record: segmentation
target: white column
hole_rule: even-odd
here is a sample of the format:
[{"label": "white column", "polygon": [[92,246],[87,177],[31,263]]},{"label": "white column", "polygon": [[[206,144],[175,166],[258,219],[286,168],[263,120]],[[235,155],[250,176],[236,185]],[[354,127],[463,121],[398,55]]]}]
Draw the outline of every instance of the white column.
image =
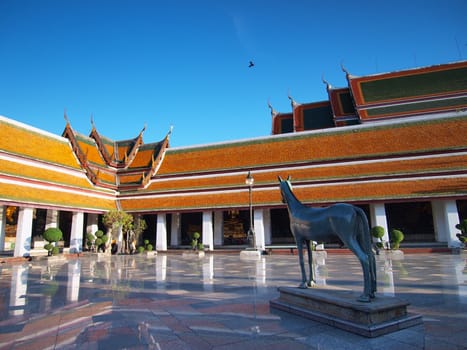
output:
[{"label": "white column", "polygon": [[223,229],[224,219],[223,221],[224,216],[224,212],[222,211],[215,211],[214,214],[214,246],[222,246],[223,244]]},{"label": "white column", "polygon": [[382,236],[382,240],[388,243],[388,249],[389,247],[389,233],[388,229],[387,218],[384,203],[371,203],[370,206],[370,213],[371,227],[380,226],[384,228],[385,233],[383,237]]},{"label": "white column", "polygon": [[5,233],[6,223],[6,206],[0,205],[0,251],[6,250],[4,246],[5,244],[5,239],[6,231]]},{"label": "white column", "polygon": [[265,238],[264,217],[264,210],[260,209],[255,209],[254,212],[254,227],[256,243],[256,248],[259,250],[265,250]]},{"label": "white column", "polygon": [[266,259],[262,256],[256,263],[256,287],[260,287],[266,285]]},{"label": "white column", "polygon": [[202,222],[202,240],[203,246],[207,249],[211,251],[214,249],[213,240],[213,213],[210,211],[205,211],[204,213],[203,211]]},{"label": "white column", "polygon": [[[167,270],[167,256],[166,254],[156,255],[156,274],[155,274],[157,283],[158,282],[164,281],[166,280]],[[158,284],[156,288],[159,289],[164,288],[165,290],[165,284]]]},{"label": "white column", "polygon": [[70,240],[70,253],[81,253],[83,249],[83,232],[84,216],[83,212],[73,212],[72,221]]},{"label": "white column", "polygon": [[171,217],[172,217],[171,222],[171,240],[170,245],[175,247],[179,245],[181,240],[181,226],[180,221],[181,223],[180,217],[180,213],[173,213]]},{"label": "white column", "polygon": [[214,278],[214,257],[211,253],[207,258],[203,260],[202,268],[203,274],[203,278],[204,290],[207,290],[212,291],[212,286]]},{"label": "white column", "polygon": [[68,270],[67,293],[67,302],[74,302],[78,301],[79,297],[80,282],[81,262],[79,259],[75,259],[68,262]]},{"label": "white column", "polygon": [[87,215],[86,229],[86,233],[89,234],[89,233],[94,234],[98,229],[98,218],[99,218],[98,214],[91,213]]},{"label": "white column", "polygon": [[46,222],[45,229],[52,228],[57,228],[58,226],[58,218],[59,218],[57,210],[48,209],[47,212],[46,218]]},{"label": "white column", "polygon": [[435,228],[435,237],[438,242],[446,242],[449,247],[460,247],[461,243],[455,234],[460,232],[454,227],[460,222],[456,202],[453,200],[436,200],[432,202],[433,219]]},{"label": "white column", "polygon": [[10,291],[10,315],[14,316],[23,315],[25,311],[27,288],[27,282],[28,278],[29,266],[24,264],[22,265],[13,265],[12,268],[11,280]]},{"label": "white column", "polygon": [[272,242],[272,237],[271,220],[270,209],[264,209],[263,212],[263,219],[264,233],[264,237],[265,245],[270,245]]},{"label": "white column", "polygon": [[14,256],[17,257],[29,256],[31,247],[32,226],[33,222],[33,208],[25,208],[21,207],[19,210],[18,217],[16,237],[15,246]]},{"label": "white column", "polygon": [[156,250],[159,251],[166,251],[167,249],[167,233],[166,218],[166,214],[157,214],[156,235]]}]

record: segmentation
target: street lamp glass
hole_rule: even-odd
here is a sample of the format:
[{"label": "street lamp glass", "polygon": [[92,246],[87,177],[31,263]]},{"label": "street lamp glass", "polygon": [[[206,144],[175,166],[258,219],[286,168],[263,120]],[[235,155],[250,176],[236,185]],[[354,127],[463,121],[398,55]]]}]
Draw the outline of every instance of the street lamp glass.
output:
[{"label": "street lamp glass", "polygon": [[245,183],[250,186],[252,186],[254,182],[254,179],[252,175],[251,176],[251,172],[248,172],[248,174],[245,180]]}]

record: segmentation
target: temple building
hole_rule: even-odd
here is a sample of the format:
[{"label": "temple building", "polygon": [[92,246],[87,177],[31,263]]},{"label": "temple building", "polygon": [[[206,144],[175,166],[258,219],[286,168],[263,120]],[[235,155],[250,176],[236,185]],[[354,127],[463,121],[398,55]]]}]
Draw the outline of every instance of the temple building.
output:
[{"label": "temple building", "polygon": [[[159,251],[188,246],[194,232],[200,232],[205,249],[246,246],[249,227],[254,227],[256,246],[263,250],[268,246],[293,243],[286,207],[282,202],[277,178],[291,176],[294,192],[303,203],[312,206],[325,206],[340,202],[350,203],[365,209],[371,226],[383,226],[387,234],[392,228],[404,231],[406,244],[437,243],[449,247],[459,245],[455,225],[467,217],[467,67],[467,61],[451,63],[367,76],[355,76],[343,69],[348,85],[337,89],[324,80],[329,99],[310,103],[298,103],[290,96],[291,112],[276,112],[270,104],[273,134],[255,138],[185,147],[170,147],[171,130],[162,140],[146,144],[143,139],[145,128],[134,138],[121,141],[110,140],[98,131],[92,121],[88,136],[75,131],[67,118],[62,135],[55,135],[5,117],[0,117],[0,250],[13,250],[15,256],[26,256],[41,244],[41,235],[48,226],[60,227],[64,234],[64,247],[71,252],[82,252],[86,233],[103,229],[101,216],[108,211],[118,209],[145,219],[148,226],[141,237],[152,242]],[[245,182],[248,172],[253,176],[254,184],[248,186]]]}]

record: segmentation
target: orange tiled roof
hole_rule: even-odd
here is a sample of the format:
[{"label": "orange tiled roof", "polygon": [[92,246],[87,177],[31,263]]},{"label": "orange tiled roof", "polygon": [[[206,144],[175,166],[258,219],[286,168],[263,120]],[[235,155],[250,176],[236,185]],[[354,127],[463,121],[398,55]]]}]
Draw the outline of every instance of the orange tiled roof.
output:
[{"label": "orange tiled roof", "polygon": [[26,182],[23,186],[19,183],[13,184],[0,182],[0,192],[3,200],[7,200],[12,202],[25,203],[40,205],[45,205],[79,209],[85,210],[106,211],[116,208],[115,203],[114,195],[95,192],[83,191],[77,191],[73,189],[54,186],[50,186],[50,184],[46,184],[47,188],[43,188],[42,183],[30,183]]},{"label": "orange tiled roof", "polygon": [[[331,194],[341,193],[336,198],[348,201],[368,201],[378,199],[369,189],[380,186],[379,195],[394,199],[401,198],[405,195],[409,198],[431,196],[466,196],[467,192],[456,186],[466,182],[462,176],[467,170],[467,144],[464,136],[467,129],[467,116],[463,115],[458,117],[442,118],[412,119],[403,122],[399,121],[316,132],[297,133],[245,141],[167,150],[163,164],[149,186],[144,190],[122,194],[120,200],[123,208],[138,211],[148,211],[202,208],[235,207],[245,206],[245,174],[249,169],[254,173],[255,181],[254,196],[256,205],[281,205],[277,190],[277,175],[284,177],[291,175],[296,184],[303,187],[304,201],[311,203],[332,202]],[[443,187],[437,187],[444,181]],[[314,185],[320,189],[312,189]]]},{"label": "orange tiled roof", "polygon": [[28,165],[23,162],[13,162],[0,159],[0,174],[2,174],[29,179],[52,183],[84,188],[92,188],[92,187],[86,177],[77,175],[85,175],[81,172],[74,176],[68,173],[59,172],[55,169]]},{"label": "orange tiled roof", "polygon": [[101,167],[105,167],[106,165],[105,161],[98,149],[96,142],[91,138],[75,132],[76,139],[81,150],[86,158],[88,162],[92,163]]},{"label": "orange tiled roof", "polygon": [[0,138],[0,150],[14,154],[41,160],[50,163],[72,168],[79,169],[80,167],[71,150],[68,140],[13,121],[5,118],[0,118],[0,123],[2,134]]},{"label": "orange tiled roof", "polygon": [[388,124],[373,124],[367,127],[329,129],[325,132],[305,132],[248,140],[244,142],[222,143],[198,147],[174,149],[168,149],[164,161],[158,172],[158,176],[209,172],[230,169],[247,169],[307,162],[318,162],[351,159],[358,157],[378,157],[399,154],[410,154],[420,152],[433,152],[440,150],[465,146],[465,136],[458,130],[465,130],[467,126],[467,118],[465,116],[458,118],[421,120]]},{"label": "orange tiled roof", "polygon": [[[458,178],[434,177],[430,179],[409,178],[402,180],[386,180],[345,183],[339,185],[331,184],[321,184],[310,187],[294,186],[294,191],[299,199],[304,203],[315,204],[326,204],[336,202],[360,202],[376,200],[413,199],[466,195],[463,189],[467,188],[467,178]],[[123,210],[131,212],[158,211],[190,210],[206,208],[216,209],[248,207],[248,192],[245,187],[243,190],[232,191],[202,192],[195,193],[191,192],[186,193],[181,196],[170,195],[147,197],[143,196],[121,199],[121,206]],[[253,194],[253,206],[277,206],[281,205],[279,185],[272,185],[267,188],[255,188]]]}]

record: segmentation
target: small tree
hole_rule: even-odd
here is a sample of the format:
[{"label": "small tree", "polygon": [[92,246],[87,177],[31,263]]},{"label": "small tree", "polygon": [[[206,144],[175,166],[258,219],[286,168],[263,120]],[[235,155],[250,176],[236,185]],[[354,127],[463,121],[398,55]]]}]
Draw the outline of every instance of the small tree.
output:
[{"label": "small tree", "polygon": [[455,228],[462,232],[457,234],[456,235],[460,241],[461,241],[464,246],[467,245],[467,219],[465,219],[455,226]]},{"label": "small tree", "polygon": [[138,242],[139,242],[141,233],[145,231],[143,230],[146,230],[147,226],[146,222],[142,217],[138,216],[134,218],[133,223],[132,231],[133,231],[135,241]]},{"label": "small tree", "polygon": [[122,231],[126,237],[126,245],[128,249],[129,234],[133,227],[133,216],[123,211],[117,210],[112,210],[104,214],[102,221],[104,225],[111,230],[117,230],[121,227]]},{"label": "small tree", "polygon": [[59,241],[63,238],[63,234],[61,230],[59,228],[51,227],[47,229],[46,229],[43,234],[43,238],[49,243],[44,246],[44,248],[48,250],[48,255],[57,255],[59,252],[59,248],[55,246],[55,243]]},{"label": "small tree", "polygon": [[130,239],[135,239],[136,242],[138,242],[140,234],[148,227],[144,219],[138,216],[135,219],[132,215],[120,210],[112,210],[103,215],[103,223],[108,229],[115,230],[121,227],[123,232],[126,245],[126,250],[129,250],[130,243]]},{"label": "small tree", "polygon": [[396,249],[395,250],[399,249],[400,245],[400,244],[404,239],[404,235],[402,231],[396,229],[392,229],[394,230],[391,230],[392,244],[392,249]]}]

